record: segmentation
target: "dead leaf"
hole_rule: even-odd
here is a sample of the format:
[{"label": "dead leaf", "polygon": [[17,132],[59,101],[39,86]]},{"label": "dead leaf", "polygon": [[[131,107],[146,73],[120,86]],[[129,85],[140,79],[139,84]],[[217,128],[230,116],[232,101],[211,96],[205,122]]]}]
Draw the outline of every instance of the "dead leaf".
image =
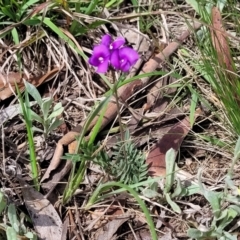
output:
[{"label": "dead leaf", "polygon": [[28,81],[36,87],[40,85],[44,82],[48,81],[54,77],[59,71],[60,69],[57,67],[54,68],[54,69],[41,76],[35,77],[31,76],[29,80],[26,76],[25,74],[21,75],[20,73],[16,72],[11,72],[7,74],[1,74],[0,72],[0,100],[3,100],[11,96],[15,90],[15,82],[17,83],[21,91],[25,90],[24,89],[24,85],[23,80],[24,79]]},{"label": "dead leaf", "polygon": [[[212,16],[212,23],[213,27],[211,30],[211,36],[213,45],[217,53],[218,60],[220,65],[225,68],[231,72],[234,72],[233,64],[233,60],[231,56],[227,35],[223,25],[221,14],[218,8],[217,7],[213,7],[211,12]],[[233,77],[233,73],[232,76],[230,77]]]},{"label": "dead leaf", "polygon": [[[151,150],[149,153],[146,161],[149,166],[148,172],[150,176],[165,176],[166,172],[165,155],[167,151],[172,147],[175,151],[177,153],[181,144],[183,140],[186,136],[191,128],[189,117],[185,117],[182,121],[180,121],[173,126],[171,128],[158,142]],[[196,116],[200,113],[200,109],[196,112]]]},{"label": "dead leaf", "polygon": [[61,239],[62,235],[62,222],[57,212],[50,202],[40,193],[35,190],[31,186],[26,183],[20,178],[18,177],[19,182],[22,188],[22,192],[25,204],[31,219],[33,222],[34,228],[38,235],[38,239],[43,240],[52,240]]},{"label": "dead leaf", "polygon": [[94,239],[101,240],[111,240],[116,232],[122,224],[126,222],[129,218],[131,216],[120,216],[122,217],[117,217],[117,218],[109,222],[103,227],[100,229],[96,231],[96,234]]},{"label": "dead leaf", "polygon": [[[13,118],[19,114],[20,114],[20,108],[21,110],[20,104],[13,104],[15,105],[10,105],[10,106],[6,108],[1,110],[0,113],[0,125]],[[30,106],[32,106],[36,103],[34,102],[30,102]]]}]

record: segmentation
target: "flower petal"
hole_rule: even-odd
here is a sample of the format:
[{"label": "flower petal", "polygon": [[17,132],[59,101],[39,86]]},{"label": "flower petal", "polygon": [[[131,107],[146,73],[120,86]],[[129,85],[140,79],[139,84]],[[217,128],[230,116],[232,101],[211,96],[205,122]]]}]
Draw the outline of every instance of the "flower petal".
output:
[{"label": "flower petal", "polygon": [[111,44],[110,49],[112,46],[112,49],[117,49],[121,47],[121,46],[125,44],[125,38],[121,37],[119,37]]},{"label": "flower petal", "polygon": [[112,40],[111,36],[107,34],[103,36],[101,41],[101,45],[102,44],[109,47]]},{"label": "flower petal", "polygon": [[109,60],[110,55],[110,51],[108,47],[102,44],[100,45],[98,45],[94,47],[92,55],[89,59],[89,63],[94,66],[98,66],[106,60],[104,59],[108,59]]},{"label": "flower petal", "polygon": [[119,51],[120,50],[116,49],[112,51],[111,55],[110,62],[115,69],[119,70],[120,68],[120,62],[119,55]]},{"label": "flower petal", "polygon": [[107,59],[100,64],[99,63],[98,68],[96,72],[100,73],[104,73],[107,72],[109,63],[109,58]]},{"label": "flower petal", "polygon": [[137,52],[133,49],[129,47],[124,47],[120,49],[119,50],[119,57],[120,61],[125,60],[127,60],[130,64],[132,66],[136,63],[139,58],[139,56]]},{"label": "flower petal", "polygon": [[123,63],[120,67],[120,70],[123,72],[128,72],[131,66],[133,66],[128,62]]}]

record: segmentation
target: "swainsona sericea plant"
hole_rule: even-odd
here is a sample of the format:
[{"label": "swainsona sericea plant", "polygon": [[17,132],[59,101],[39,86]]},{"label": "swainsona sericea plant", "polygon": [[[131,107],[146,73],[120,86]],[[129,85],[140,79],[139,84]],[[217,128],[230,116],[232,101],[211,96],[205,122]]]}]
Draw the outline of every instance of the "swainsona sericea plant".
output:
[{"label": "swainsona sericea plant", "polygon": [[92,66],[97,67],[97,72],[100,73],[106,73],[110,64],[115,68],[113,69],[119,70],[123,72],[128,72],[132,66],[136,63],[139,58],[139,56],[137,52],[133,49],[131,47],[125,46],[125,39],[122,37],[118,37],[116,40],[112,41],[112,39],[110,35],[103,35],[102,39],[100,44],[95,46],[93,50],[92,56],[89,58],[89,62]]}]

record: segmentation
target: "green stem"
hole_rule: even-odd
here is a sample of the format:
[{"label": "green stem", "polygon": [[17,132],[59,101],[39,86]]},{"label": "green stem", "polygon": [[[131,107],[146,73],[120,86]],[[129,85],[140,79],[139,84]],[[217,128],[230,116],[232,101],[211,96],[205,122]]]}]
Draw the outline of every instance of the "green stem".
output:
[{"label": "green stem", "polygon": [[86,160],[82,160],[80,165],[78,169],[76,174],[74,174],[76,166],[76,163],[73,164],[73,166],[70,177],[68,183],[69,183],[67,187],[65,189],[63,196],[63,205],[67,203],[70,200],[74,193],[77,189],[82,181],[86,168]]},{"label": "green stem", "polygon": [[[118,94],[117,90],[118,88],[119,83],[118,83],[116,79],[113,71],[112,70],[112,75],[114,80],[114,84],[112,90],[115,97],[116,102],[117,110],[119,125],[120,132],[121,138],[122,143],[124,143],[125,139],[124,135],[124,131],[123,126],[121,120],[120,108]],[[127,159],[127,155],[125,147],[123,149],[125,159]],[[121,81],[121,78],[118,80]]]},{"label": "green stem", "polygon": [[28,95],[27,91],[25,92],[26,100],[25,98],[26,105],[24,104],[23,99],[17,84],[15,83],[16,88],[19,100],[22,110],[24,118],[26,125],[28,141],[29,148],[30,154],[30,161],[32,177],[34,184],[35,188],[39,191],[40,188],[38,180],[38,170],[36,156],[35,148],[34,144],[32,126],[31,117],[27,109],[29,107],[30,107],[28,103],[29,103]]},{"label": "green stem", "polygon": [[129,193],[133,195],[133,196],[136,200],[140,206],[145,215],[147,222],[149,226],[150,232],[153,240],[157,240],[158,239],[154,224],[152,219],[150,213],[145,204],[138,195],[138,193],[128,186],[124,184],[117,182],[108,182],[110,183],[100,184],[94,192],[86,206],[85,209],[88,209],[95,203],[99,196],[102,191],[105,191],[111,188],[116,186],[122,188],[126,189]]}]

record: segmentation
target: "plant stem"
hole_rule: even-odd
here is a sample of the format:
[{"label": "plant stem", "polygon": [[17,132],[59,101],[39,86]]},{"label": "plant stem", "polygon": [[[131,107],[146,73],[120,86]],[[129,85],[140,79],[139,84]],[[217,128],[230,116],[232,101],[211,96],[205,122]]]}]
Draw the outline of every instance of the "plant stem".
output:
[{"label": "plant stem", "polygon": [[[116,102],[117,110],[119,125],[120,132],[121,138],[122,143],[124,143],[125,139],[124,135],[124,131],[123,126],[121,120],[120,108],[118,94],[117,89],[118,83],[115,77],[114,71],[112,71],[112,74],[114,82],[113,89],[112,88],[113,92],[113,93],[115,97]],[[127,159],[127,155],[125,147],[123,148],[124,152],[124,156],[126,160]]]}]

